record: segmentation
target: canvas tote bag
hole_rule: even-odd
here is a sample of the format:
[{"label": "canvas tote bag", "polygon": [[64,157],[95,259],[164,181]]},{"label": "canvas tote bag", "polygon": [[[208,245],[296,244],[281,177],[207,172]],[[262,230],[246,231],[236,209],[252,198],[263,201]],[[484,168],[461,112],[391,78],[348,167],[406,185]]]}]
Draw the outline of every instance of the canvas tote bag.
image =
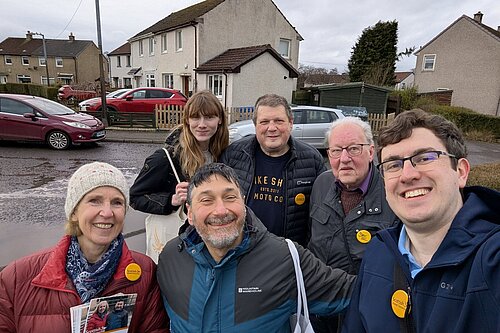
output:
[{"label": "canvas tote bag", "polygon": [[[158,257],[166,243],[177,236],[179,228],[182,226],[186,218],[184,211],[184,205],[181,205],[177,210],[168,215],[149,214],[145,219],[146,239],[146,253],[156,264],[158,261]],[[168,159],[177,181],[179,184],[180,180],[169,153],[167,149],[163,148]]]},{"label": "canvas tote bag", "polygon": [[309,315],[307,301],[306,293],[304,284],[302,272],[300,265],[300,259],[298,253],[294,244],[290,239],[285,239],[288,245],[293,261],[295,270],[297,285],[297,310],[296,314],[292,315],[290,318],[291,331],[294,333],[315,333],[309,319]]}]

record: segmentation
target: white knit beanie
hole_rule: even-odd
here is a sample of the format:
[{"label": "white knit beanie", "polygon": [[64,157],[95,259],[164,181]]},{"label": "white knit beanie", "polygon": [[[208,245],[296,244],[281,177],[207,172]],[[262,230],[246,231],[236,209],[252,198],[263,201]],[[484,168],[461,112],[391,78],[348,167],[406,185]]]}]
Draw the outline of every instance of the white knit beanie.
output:
[{"label": "white knit beanie", "polygon": [[116,188],[124,195],[126,202],[126,207],[128,207],[129,201],[129,191],[127,182],[122,172],[115,167],[109,164],[101,162],[93,162],[82,166],[73,174],[69,180],[65,205],[65,212],[68,220],[81,199],[89,192],[99,187],[106,186],[110,186]]}]

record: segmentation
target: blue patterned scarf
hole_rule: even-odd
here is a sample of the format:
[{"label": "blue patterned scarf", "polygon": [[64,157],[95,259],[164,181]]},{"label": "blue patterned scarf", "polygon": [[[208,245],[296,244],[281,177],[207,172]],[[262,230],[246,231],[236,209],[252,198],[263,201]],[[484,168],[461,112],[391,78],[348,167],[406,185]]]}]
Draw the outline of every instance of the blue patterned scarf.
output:
[{"label": "blue patterned scarf", "polygon": [[87,302],[104,290],[104,289],[115,272],[122,254],[123,235],[119,234],[117,238],[112,241],[108,249],[103,255],[100,260],[93,264],[89,263],[82,253],[78,242],[77,237],[73,236],[68,250],[66,261],[66,272],[72,280],[83,304]]}]

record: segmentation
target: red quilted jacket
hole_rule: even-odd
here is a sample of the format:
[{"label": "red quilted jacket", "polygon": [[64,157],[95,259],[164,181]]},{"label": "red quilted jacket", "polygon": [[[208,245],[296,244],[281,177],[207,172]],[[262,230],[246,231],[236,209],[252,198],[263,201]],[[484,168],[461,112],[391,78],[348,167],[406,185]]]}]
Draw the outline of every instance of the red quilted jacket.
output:
[{"label": "red quilted jacket", "polygon": [[[70,307],[81,304],[80,298],[75,289],[65,270],[66,256],[70,242],[70,236],[64,236],[54,248],[42,251],[15,261],[3,269],[0,273],[0,332],[5,333],[15,332],[58,333],[70,332]],[[143,254],[129,250],[124,241],[122,252],[122,256],[115,273],[103,292],[99,296],[109,296],[119,293],[137,293],[137,300],[129,330],[130,333],[161,332],[168,332],[167,316],[162,303],[159,289],[156,279],[156,266],[151,259]],[[130,281],[125,276],[125,269],[131,262],[140,265],[142,273],[137,281]]]}]

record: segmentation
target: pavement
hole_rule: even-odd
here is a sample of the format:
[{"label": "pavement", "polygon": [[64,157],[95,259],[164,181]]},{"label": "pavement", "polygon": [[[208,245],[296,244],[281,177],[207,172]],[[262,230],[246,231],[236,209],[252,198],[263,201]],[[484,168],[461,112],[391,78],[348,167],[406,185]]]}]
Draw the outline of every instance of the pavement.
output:
[{"label": "pavement", "polygon": [[161,129],[139,128],[130,128],[110,127],[106,127],[106,137],[105,141],[111,142],[134,143],[150,143],[161,144],[165,142],[165,139],[169,132],[169,130]]}]

